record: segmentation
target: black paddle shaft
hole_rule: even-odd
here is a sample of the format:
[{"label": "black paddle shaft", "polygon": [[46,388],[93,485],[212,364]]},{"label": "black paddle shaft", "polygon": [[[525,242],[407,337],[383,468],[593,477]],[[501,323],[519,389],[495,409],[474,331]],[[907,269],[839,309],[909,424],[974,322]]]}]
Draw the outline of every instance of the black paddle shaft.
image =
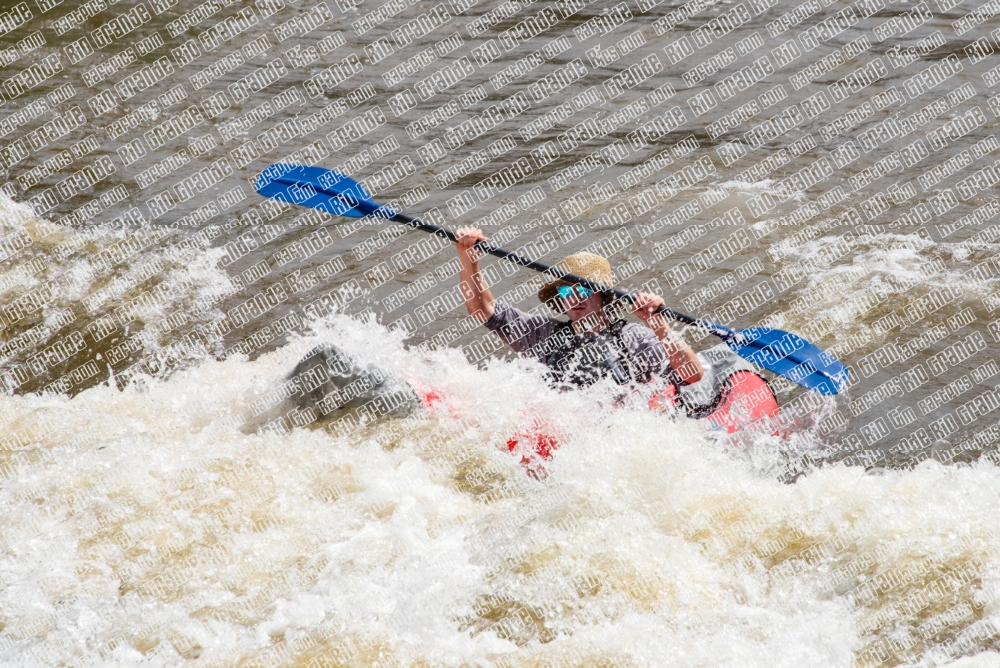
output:
[{"label": "black paddle shaft", "polygon": [[[610,292],[631,304],[637,301],[636,297],[624,291],[563,271],[558,268],[538,262],[484,242],[477,242],[474,247],[483,252],[548,275],[554,278],[582,285],[596,292]],[[393,220],[411,227],[431,233],[457,243],[457,238],[451,231],[422,221],[397,212]],[[661,305],[656,312],[668,316],[674,320],[706,329],[723,338],[728,338],[729,333],[724,330],[718,331],[714,323],[708,323]]]}]

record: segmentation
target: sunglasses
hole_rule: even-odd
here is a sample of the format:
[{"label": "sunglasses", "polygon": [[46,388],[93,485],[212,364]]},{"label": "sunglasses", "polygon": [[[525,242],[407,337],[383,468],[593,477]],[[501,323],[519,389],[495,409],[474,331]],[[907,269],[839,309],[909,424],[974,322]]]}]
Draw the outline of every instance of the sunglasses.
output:
[{"label": "sunglasses", "polygon": [[573,296],[574,291],[579,298],[586,299],[595,294],[592,290],[584,286],[580,285],[571,286],[567,285],[562,285],[557,288],[557,292],[560,298],[564,299],[568,299]]}]

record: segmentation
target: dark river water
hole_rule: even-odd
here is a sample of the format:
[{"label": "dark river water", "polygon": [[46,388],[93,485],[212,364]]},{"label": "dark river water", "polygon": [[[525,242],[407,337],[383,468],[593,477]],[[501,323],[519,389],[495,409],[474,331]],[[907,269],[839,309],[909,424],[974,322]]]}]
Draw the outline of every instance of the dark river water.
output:
[{"label": "dark river water", "polygon": [[[991,522],[1000,504],[998,183],[1000,5],[973,2],[628,0],[622,3],[472,0],[423,1],[8,0],[0,4],[0,295],[0,438],[0,657],[34,665],[485,665],[1000,665],[996,590],[1000,541]],[[850,367],[849,389],[825,399],[765,371],[783,410],[785,437],[717,439],[699,421],[673,421],[641,411],[595,411],[587,397],[554,394],[463,309],[455,251],[428,234],[378,220],[347,219],[262,198],[253,184],[265,166],[281,162],[334,168],[362,182],[378,201],[438,226],[479,226],[498,245],[549,264],[583,249],[608,257],[620,288],[659,293],[672,308],[736,328],[767,326],[798,333]],[[306,351],[325,340],[444,395],[445,409],[350,430],[291,429],[294,419],[254,432],[251,417]],[[541,481],[528,477],[502,444],[526,424],[548,424],[564,442]],[[543,276],[487,258],[482,263],[493,293],[525,310],[536,308]],[[719,343],[711,334],[677,324],[696,351]]]}]

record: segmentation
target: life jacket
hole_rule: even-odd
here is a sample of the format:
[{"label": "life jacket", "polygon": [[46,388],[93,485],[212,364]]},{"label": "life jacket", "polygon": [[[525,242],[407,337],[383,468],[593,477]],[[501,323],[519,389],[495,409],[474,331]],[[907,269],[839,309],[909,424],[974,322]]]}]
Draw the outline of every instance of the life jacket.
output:
[{"label": "life jacket", "polygon": [[600,333],[590,332],[580,335],[574,330],[572,322],[561,322],[543,344],[543,359],[549,370],[547,376],[550,384],[561,389],[569,389],[587,387],[608,377],[612,378],[617,384],[622,385],[641,379],[629,358],[629,353],[622,337],[622,330],[626,323],[622,320],[617,320]]}]

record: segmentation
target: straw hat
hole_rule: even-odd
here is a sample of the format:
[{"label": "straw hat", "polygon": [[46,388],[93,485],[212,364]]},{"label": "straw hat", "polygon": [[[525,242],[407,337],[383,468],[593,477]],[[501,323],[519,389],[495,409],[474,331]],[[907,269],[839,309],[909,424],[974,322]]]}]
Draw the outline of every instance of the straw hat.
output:
[{"label": "straw hat", "polygon": [[[587,252],[579,252],[565,258],[557,267],[561,270],[602,284],[611,288],[613,283],[611,266],[608,260],[598,255]],[[539,300],[545,303],[553,302],[556,296],[558,287],[562,285],[573,285],[570,281],[560,279],[551,282],[543,286],[538,293]]]}]

